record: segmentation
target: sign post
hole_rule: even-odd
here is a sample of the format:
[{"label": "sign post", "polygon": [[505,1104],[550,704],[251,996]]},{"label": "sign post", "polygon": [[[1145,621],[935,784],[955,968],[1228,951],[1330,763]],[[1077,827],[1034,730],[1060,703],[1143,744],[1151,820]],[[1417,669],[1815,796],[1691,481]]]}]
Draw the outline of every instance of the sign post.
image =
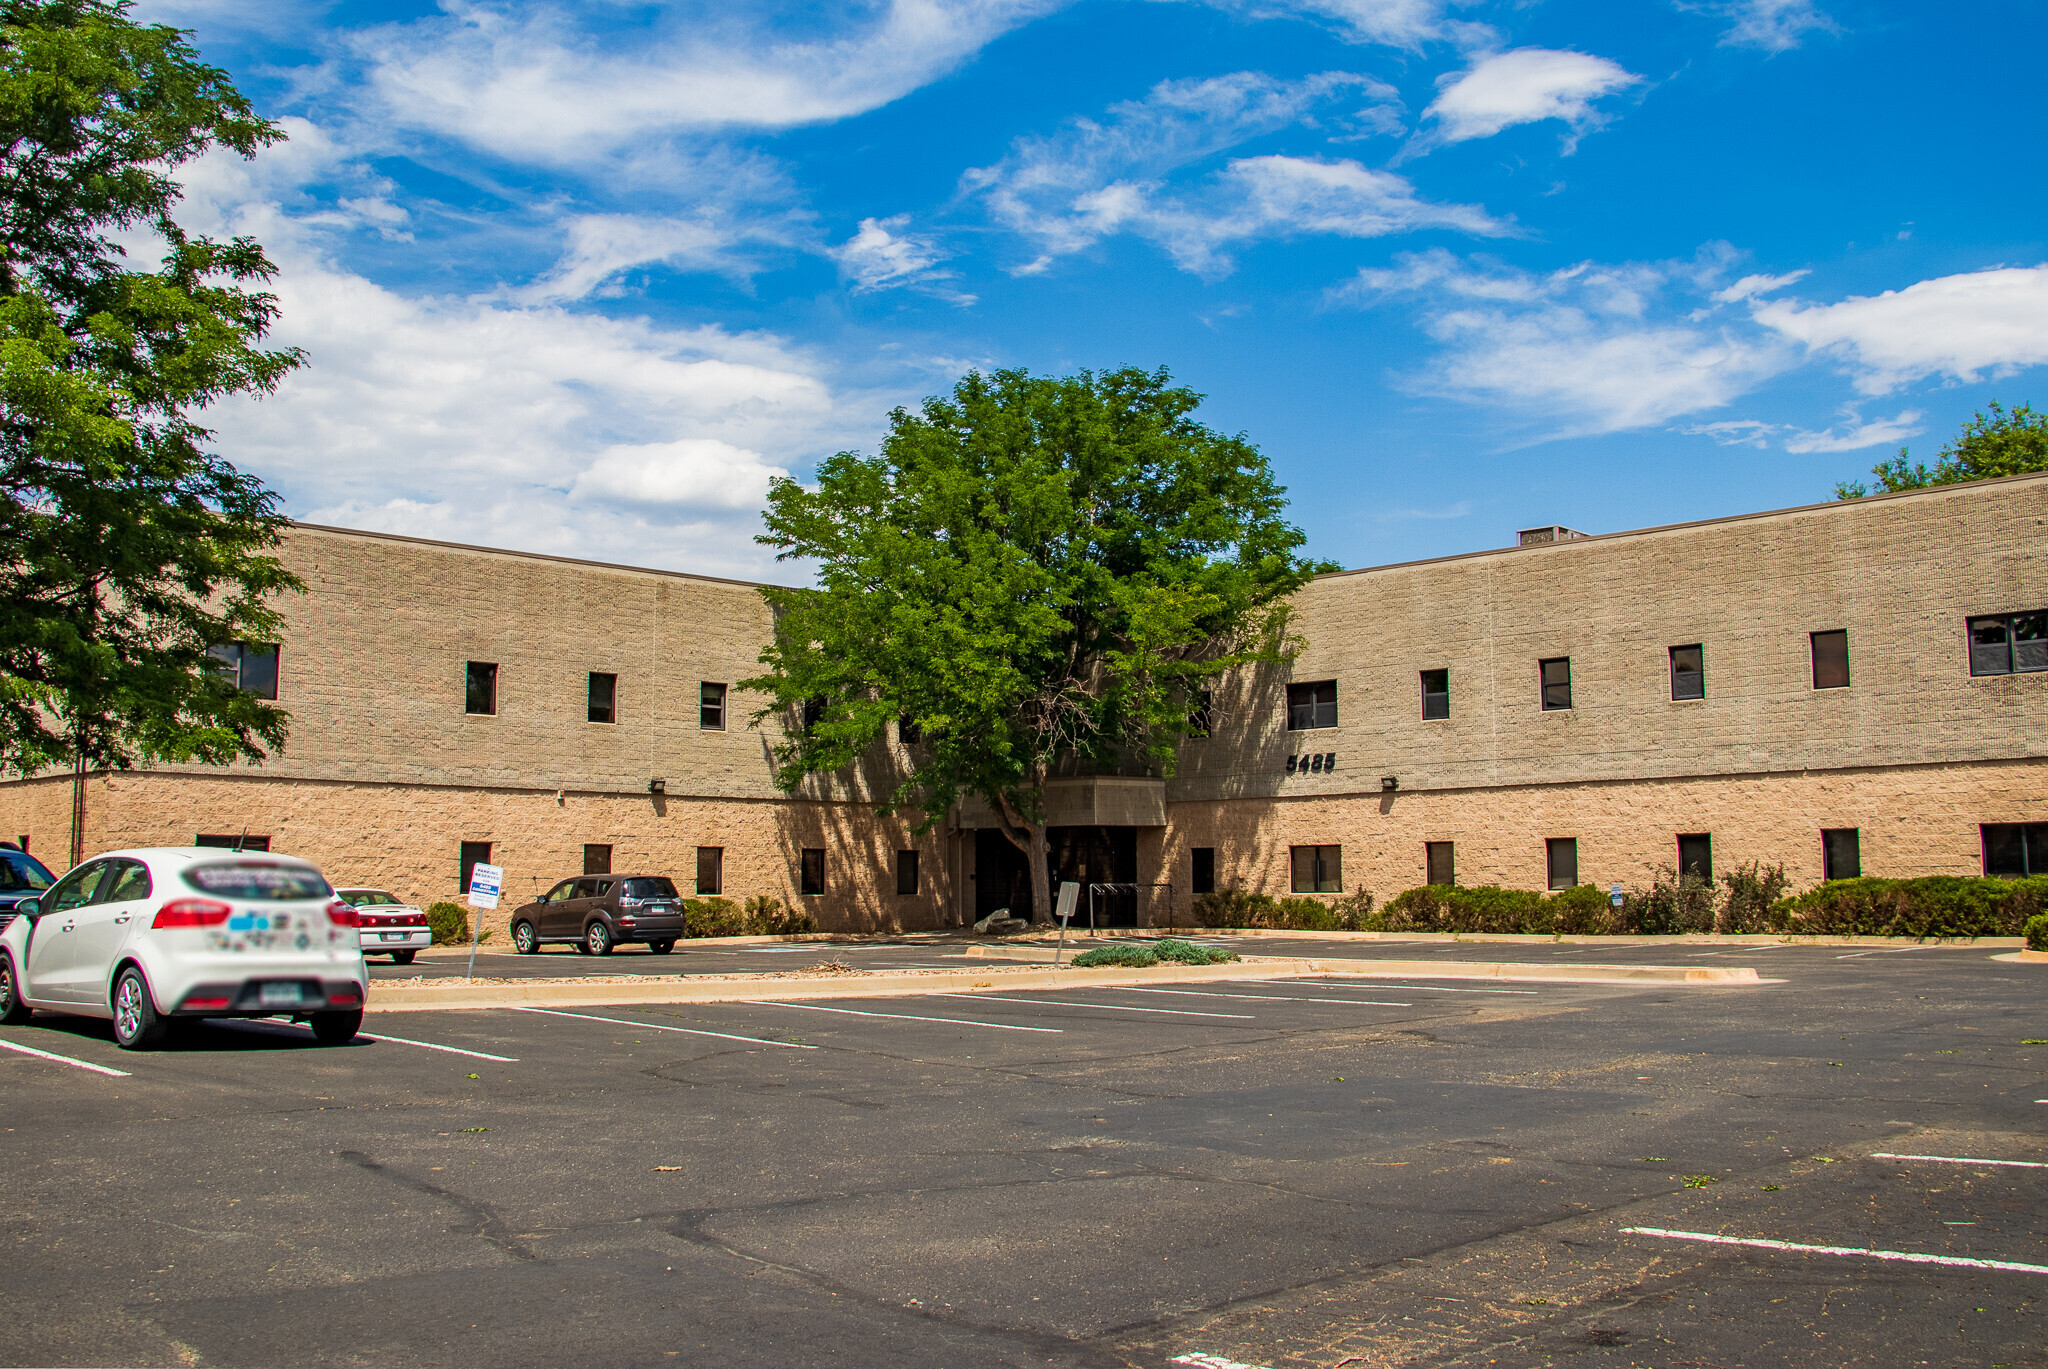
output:
[{"label": "sign post", "polygon": [[1061,924],[1061,931],[1055,957],[1054,968],[1059,967],[1064,948],[1068,925],[1075,912],[1080,888],[1079,884],[1074,882],[1062,882],[1059,888],[1056,912]]},{"label": "sign post", "polygon": [[[468,906],[474,911],[495,910],[499,905],[504,872],[502,867],[479,862],[473,868],[467,895]],[[480,919],[472,917],[472,945],[465,979],[473,978],[474,961],[480,936]]]}]

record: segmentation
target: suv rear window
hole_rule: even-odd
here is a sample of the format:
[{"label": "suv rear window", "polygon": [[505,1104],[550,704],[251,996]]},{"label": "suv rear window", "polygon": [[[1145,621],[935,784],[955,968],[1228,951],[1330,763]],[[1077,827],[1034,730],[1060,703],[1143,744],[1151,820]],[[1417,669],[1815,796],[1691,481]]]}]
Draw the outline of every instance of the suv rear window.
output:
[{"label": "suv rear window", "polygon": [[55,877],[39,861],[23,852],[0,849],[0,892],[38,891],[49,888],[55,881]]},{"label": "suv rear window", "polygon": [[318,899],[328,897],[332,891],[322,876],[310,867],[244,861],[215,863],[193,866],[183,873],[183,880],[194,889],[217,897],[273,901]]},{"label": "suv rear window", "polygon": [[637,878],[626,880],[621,893],[621,897],[643,899],[675,899],[679,896],[673,884],[667,877],[654,878]]}]

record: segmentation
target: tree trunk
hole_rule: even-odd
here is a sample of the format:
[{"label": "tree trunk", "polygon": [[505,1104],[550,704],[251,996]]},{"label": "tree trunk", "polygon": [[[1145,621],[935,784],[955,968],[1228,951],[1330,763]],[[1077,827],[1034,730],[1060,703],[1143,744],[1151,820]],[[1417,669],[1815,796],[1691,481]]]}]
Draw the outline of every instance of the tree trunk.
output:
[{"label": "tree trunk", "polygon": [[1030,847],[1027,854],[1032,892],[1032,923],[1045,924],[1053,921],[1054,906],[1050,891],[1049,860],[1049,844],[1046,825],[1041,821],[1030,828]]}]

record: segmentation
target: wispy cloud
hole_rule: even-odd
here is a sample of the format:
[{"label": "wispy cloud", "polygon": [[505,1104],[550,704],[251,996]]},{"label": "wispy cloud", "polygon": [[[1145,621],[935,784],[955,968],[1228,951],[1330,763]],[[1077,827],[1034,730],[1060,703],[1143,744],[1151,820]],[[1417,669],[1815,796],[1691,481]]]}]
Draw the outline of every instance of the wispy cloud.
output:
[{"label": "wispy cloud", "polygon": [[854,237],[830,251],[846,278],[857,293],[904,287],[916,288],[964,306],[977,302],[975,296],[957,291],[949,283],[955,276],[938,265],[949,255],[931,235],[907,232],[910,216],[906,214],[883,219],[863,218]]},{"label": "wispy cloud", "polygon": [[1701,8],[1725,18],[1729,23],[1720,40],[1723,45],[1758,49],[1775,55],[1798,47],[1808,34],[1838,32],[1837,24],[1809,0],[1731,0],[1725,4],[1685,5],[1680,8]]},{"label": "wispy cloud", "polygon": [[1852,408],[1842,413],[1846,424],[1818,431],[1754,420],[1726,420],[1676,429],[1683,434],[1709,437],[1722,446],[1745,446],[1765,450],[1775,442],[1792,454],[1847,452],[1900,442],[1921,432],[1922,411],[1909,409],[1889,419],[1863,420]]},{"label": "wispy cloud", "polygon": [[1419,134],[1405,155],[1416,155],[1434,146],[1494,136],[1510,126],[1555,119],[1567,124],[1564,152],[1573,152],[1580,137],[1604,123],[1609,116],[1595,107],[1595,101],[1641,84],[1644,80],[1608,59],[1577,51],[1525,48],[1480,57],[1464,71],[1439,78],[1439,96],[1424,110],[1423,119],[1434,126]]}]

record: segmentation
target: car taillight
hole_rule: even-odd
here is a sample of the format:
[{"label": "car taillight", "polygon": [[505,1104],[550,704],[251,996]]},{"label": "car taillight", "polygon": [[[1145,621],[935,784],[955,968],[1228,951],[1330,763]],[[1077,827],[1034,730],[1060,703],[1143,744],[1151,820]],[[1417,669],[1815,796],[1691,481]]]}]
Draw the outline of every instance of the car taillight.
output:
[{"label": "car taillight", "polygon": [[328,1007],[345,1007],[352,1006],[362,1001],[361,989],[351,984],[347,985],[328,985],[327,994]]},{"label": "car taillight", "polygon": [[165,903],[157,912],[152,923],[152,929],[183,928],[217,926],[226,922],[232,911],[229,905],[209,900],[186,898]]},{"label": "car taillight", "polygon": [[424,928],[430,925],[428,919],[424,913],[415,913],[398,917],[393,920],[395,925]]},{"label": "car taillight", "polygon": [[352,905],[338,899],[331,902],[327,908],[327,915],[334,925],[344,927],[359,927],[362,921],[361,916]]},{"label": "car taillight", "polygon": [[207,993],[196,993],[187,997],[181,1006],[186,1011],[226,1010],[232,1002],[231,996]]}]

